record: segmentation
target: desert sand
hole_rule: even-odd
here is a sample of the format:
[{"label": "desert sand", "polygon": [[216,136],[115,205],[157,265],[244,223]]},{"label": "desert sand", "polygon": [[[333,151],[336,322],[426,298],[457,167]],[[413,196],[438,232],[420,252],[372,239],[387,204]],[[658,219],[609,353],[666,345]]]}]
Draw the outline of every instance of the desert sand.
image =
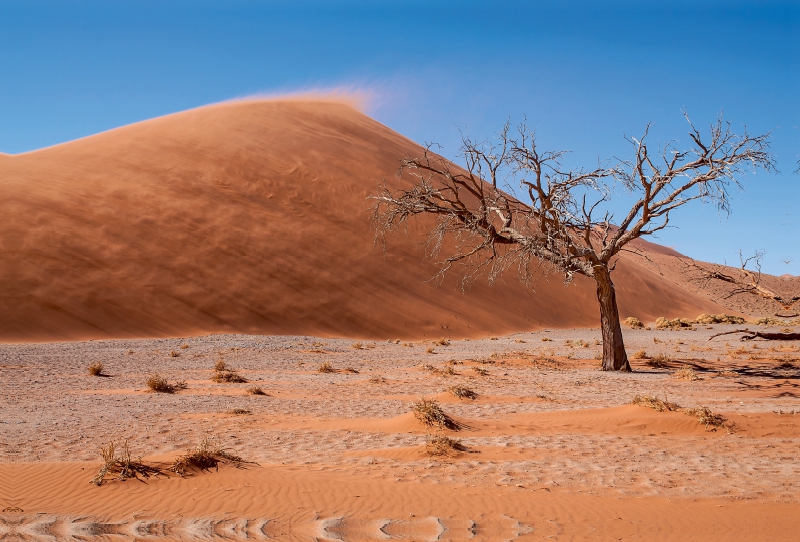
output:
[{"label": "desert sand", "polygon": [[[236,101],[170,115],[34,152],[0,156],[0,491],[0,540],[196,540],[229,539],[329,540],[796,540],[800,521],[800,471],[797,467],[800,346],[786,342],[740,342],[735,335],[708,339],[733,325],[700,325],[680,330],[624,329],[634,373],[612,374],[599,371],[600,340],[594,285],[583,279],[565,288],[558,277],[542,277],[529,292],[511,276],[491,287],[480,280],[463,293],[454,276],[434,285],[435,265],[423,262],[422,223],[389,240],[386,251],[374,243],[368,198],[383,181],[395,187],[398,160],[421,147],[343,102],[293,99]],[[748,295],[729,296],[725,285],[693,282],[675,250],[641,241],[638,254],[623,255],[614,274],[621,314],[645,321],[718,312],[768,317],[775,307]],[[128,441],[134,455],[161,472],[148,478],[89,483],[100,467],[100,446]],[[242,460],[181,476],[169,470],[175,459],[209,435]],[[429,428],[413,414],[413,404],[423,398],[435,400],[461,430]],[[186,389],[156,394],[145,383],[155,372]],[[211,379],[220,360],[248,382],[222,384]],[[442,435],[459,441],[462,448],[431,456],[429,442]],[[800,286],[798,277],[763,277],[770,289],[791,291]],[[632,402],[636,396],[657,397],[676,405],[664,413]],[[714,424],[700,422],[699,406],[719,416]],[[475,391],[475,399],[455,397],[453,385]],[[91,376],[87,368],[102,362],[102,375]],[[265,395],[247,393],[256,385]]]},{"label": "desert sand", "polygon": [[[797,345],[765,342],[743,345],[730,338],[706,339],[731,326],[703,326],[693,331],[626,330],[629,350],[665,355],[668,361],[633,360],[634,374],[610,374],[598,370],[597,329],[547,330],[482,340],[399,342],[366,342],[293,336],[215,335],[197,338],[10,345],[0,347],[4,404],[0,448],[0,532],[12,539],[147,539],[272,538],[292,540],[543,540],[793,540],[800,525],[800,477],[795,458],[800,437]],[[126,439],[145,462],[162,468],[208,433],[218,435],[226,448],[249,462],[182,478],[172,473],[143,480],[110,481],[99,487],[88,483],[100,467],[98,446]],[[726,427],[708,428],[683,410],[664,413],[630,403],[635,395],[659,396],[686,408],[706,406],[726,419]],[[411,412],[413,402],[422,397],[438,400],[445,412],[468,427],[459,431],[437,431],[423,425]],[[426,438],[443,433],[460,440],[468,449],[437,458],[426,454]],[[172,394],[149,393],[144,381],[156,370],[172,381],[186,379],[188,388]],[[214,383],[210,378],[220,358],[248,380],[247,384]],[[458,399],[446,391],[457,384],[477,392],[477,399]],[[106,376],[88,376],[86,366],[102,360]],[[674,374],[684,366],[693,368],[697,380],[680,380]],[[260,386],[265,396],[248,395],[247,387]],[[319,373],[318,368],[327,361],[335,372]]]}]

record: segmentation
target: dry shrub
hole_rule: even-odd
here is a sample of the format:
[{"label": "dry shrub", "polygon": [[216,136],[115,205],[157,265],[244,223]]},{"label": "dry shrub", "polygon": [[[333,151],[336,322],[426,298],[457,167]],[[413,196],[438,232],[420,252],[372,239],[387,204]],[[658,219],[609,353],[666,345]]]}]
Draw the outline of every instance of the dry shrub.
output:
[{"label": "dry shrub", "polygon": [[353,348],[359,350],[364,349],[364,345],[362,343],[358,342],[351,344],[352,349]]},{"label": "dry shrub", "polygon": [[633,329],[640,329],[644,328],[644,324],[637,318],[633,317],[629,317],[625,319],[624,323],[628,326]]},{"label": "dry shrub", "polygon": [[344,370],[345,373],[355,374],[359,374],[359,371],[352,367],[346,367]]},{"label": "dry shrub", "polygon": [[252,395],[263,396],[267,396],[267,395],[260,386],[253,386],[246,389],[246,393]]},{"label": "dry shrub", "polygon": [[718,371],[717,374],[718,377],[739,377],[738,373],[732,370],[728,369],[723,369],[725,370]]},{"label": "dry shrub", "polygon": [[672,319],[672,320],[662,317],[656,318],[655,325],[656,329],[670,329],[691,328],[694,322],[690,320],[686,319]]},{"label": "dry shrub", "polygon": [[173,393],[187,388],[187,385],[185,381],[178,381],[172,384],[168,382],[166,378],[156,373],[147,378],[146,385],[151,391],[159,393]]},{"label": "dry shrub", "polygon": [[664,354],[657,354],[647,359],[646,364],[651,367],[656,368],[666,368],[670,358]]},{"label": "dry shrub", "polygon": [[542,337],[541,340],[543,342],[548,342],[552,341],[552,339],[548,337]]},{"label": "dry shrub", "polygon": [[238,415],[249,415],[253,413],[249,410],[242,408],[235,408],[227,412],[231,413],[229,414]]},{"label": "dry shrub", "polygon": [[478,394],[472,390],[464,386],[457,385],[451,387],[446,391],[448,391],[457,398],[462,399],[466,398],[468,399],[475,400],[478,396]]},{"label": "dry shrub", "polygon": [[221,372],[227,370],[227,365],[224,360],[221,359],[216,362],[214,369],[217,372]]},{"label": "dry shrub", "polygon": [[433,347],[429,347],[426,349],[426,353],[431,354],[435,354],[435,349]]},{"label": "dry shrub", "polygon": [[472,370],[476,373],[481,376],[487,376],[489,375],[489,371],[483,368],[479,367],[472,367]]},{"label": "dry shrub", "polygon": [[332,365],[328,362],[323,362],[318,368],[318,372],[321,373],[332,373],[336,372]]},{"label": "dry shrub", "polygon": [[517,343],[523,344],[527,342],[526,341],[522,339],[515,339],[514,342]]},{"label": "dry shrub", "polygon": [[103,376],[104,366],[102,362],[97,362],[88,366],[87,370],[89,375],[94,376]]},{"label": "dry shrub", "polygon": [[182,344],[180,347],[180,349],[188,349],[189,347],[189,345],[187,344]]},{"label": "dry shrub", "polygon": [[425,449],[427,454],[431,456],[446,456],[459,451],[465,452],[470,450],[466,446],[462,444],[460,440],[451,438],[443,435],[428,435],[426,438],[426,442]]},{"label": "dry shrub", "polygon": [[646,350],[639,350],[632,355],[633,359],[649,359],[649,355],[648,357]]},{"label": "dry shrub", "polygon": [[695,320],[695,323],[708,325],[709,324],[741,324],[745,323],[745,319],[741,317],[727,314],[704,314],[699,315]]},{"label": "dry shrub", "polygon": [[213,468],[218,469],[219,463],[231,463],[238,466],[243,463],[243,459],[235,455],[228,453],[222,446],[219,440],[219,437],[207,434],[195,448],[188,449],[185,455],[179,457],[168,470],[170,470],[181,476],[186,476],[191,470],[204,471]]},{"label": "dry shrub", "polygon": [[687,365],[685,365],[673,374],[673,378],[686,380],[691,381],[699,380],[699,377],[693,369]]},{"label": "dry shrub", "polygon": [[664,400],[658,398],[654,396],[637,395],[632,399],[632,404],[653,409],[659,412],[671,411],[675,411],[680,408],[677,404],[670,402],[665,398]]},{"label": "dry shrub", "polygon": [[452,365],[447,365],[442,369],[441,369],[429,364],[425,364],[421,366],[424,370],[426,370],[436,375],[442,376],[449,375],[455,375],[457,374]]},{"label": "dry shrub", "polygon": [[437,346],[448,346],[451,344],[449,340],[445,338],[443,338],[438,341],[435,341],[433,344]]},{"label": "dry shrub", "polygon": [[687,415],[696,416],[701,424],[705,425],[707,431],[715,431],[721,427],[725,427],[731,434],[735,429],[735,424],[732,422],[728,422],[728,420],[719,414],[714,414],[707,406],[702,406],[691,409],[685,411]]},{"label": "dry shrub", "polygon": [[174,350],[171,350],[170,355],[170,357],[176,358],[180,356],[180,353]]},{"label": "dry shrub", "polygon": [[103,460],[103,464],[97,474],[89,483],[99,486],[108,481],[107,477],[115,475],[117,480],[123,481],[130,478],[137,479],[139,475],[147,479],[150,475],[156,475],[162,473],[159,469],[146,465],[142,462],[141,457],[137,458],[133,458],[127,440],[125,440],[122,447],[120,457],[116,457],[116,444],[112,441],[106,446],[101,448],[101,456]]},{"label": "dry shrub", "polygon": [[373,376],[369,378],[369,382],[375,384],[385,384],[387,381],[384,377],[380,376]]},{"label": "dry shrub", "polygon": [[224,370],[222,371],[216,371],[211,380],[217,383],[245,383],[249,381],[246,378],[240,375],[234,370]]},{"label": "dry shrub", "polygon": [[439,405],[437,401],[420,398],[418,401],[414,402],[412,406],[415,417],[426,426],[457,431],[463,429],[464,425],[456,421],[444,412]]}]

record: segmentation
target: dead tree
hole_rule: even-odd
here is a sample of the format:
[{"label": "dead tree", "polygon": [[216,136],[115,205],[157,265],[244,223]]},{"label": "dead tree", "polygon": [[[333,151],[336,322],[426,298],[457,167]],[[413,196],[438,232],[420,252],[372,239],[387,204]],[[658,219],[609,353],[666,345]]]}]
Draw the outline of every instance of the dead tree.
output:
[{"label": "dead tree", "polygon": [[[757,251],[752,257],[744,258],[740,251],[740,268],[732,272],[719,265],[704,266],[697,263],[693,260],[689,262],[682,260],[684,264],[689,270],[696,273],[695,281],[706,283],[713,280],[718,280],[733,285],[733,289],[722,296],[725,300],[739,294],[749,294],[773,301],[781,306],[784,314],[776,312],[774,316],[788,318],[800,316],[798,313],[785,314],[800,300],[800,292],[793,294],[779,294],[767,288],[761,284],[761,262],[764,255],[763,251]],[[756,269],[748,269],[749,264]]]},{"label": "dead tree", "polygon": [[[428,257],[437,258],[445,251],[440,263],[439,279],[456,264],[461,265],[465,282],[485,273],[491,283],[504,271],[515,267],[526,286],[538,271],[560,273],[567,284],[578,274],[595,280],[603,341],[603,370],[630,370],[624,346],[614,285],[611,276],[619,254],[632,240],[658,232],[669,225],[671,211],[695,200],[711,201],[727,213],[729,209],[728,189],[747,169],[775,168],[769,148],[769,134],[752,136],[745,129],[738,135],[720,115],[710,128],[707,141],[689,120],[691,144],[687,150],[678,150],[671,142],[652,155],[647,144],[649,124],[641,139],[628,138],[633,148],[632,160],[618,160],[613,166],[584,170],[566,169],[562,164],[565,151],[551,152],[539,150],[532,132],[522,123],[512,135],[508,122],[494,140],[479,142],[462,135],[462,153],[466,166],[459,169],[427,147],[420,157],[405,157],[397,173],[401,181],[410,177],[414,184],[394,191],[385,186],[373,198],[375,202],[373,221],[378,240],[415,217],[426,216],[434,218],[428,239]],[[617,183],[639,198],[619,223],[606,207]],[[522,195],[515,195],[514,185],[522,190]]]}]

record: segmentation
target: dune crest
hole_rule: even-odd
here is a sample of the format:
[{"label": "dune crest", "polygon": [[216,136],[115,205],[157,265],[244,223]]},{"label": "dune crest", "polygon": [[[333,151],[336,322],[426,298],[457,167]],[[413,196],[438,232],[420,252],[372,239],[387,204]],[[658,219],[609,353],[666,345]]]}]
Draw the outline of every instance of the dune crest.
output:
[{"label": "dune crest", "polygon": [[[492,288],[481,280],[463,294],[454,275],[438,287],[427,281],[436,273],[433,264],[423,263],[422,226],[391,239],[386,253],[373,244],[368,197],[384,178],[391,186],[400,157],[420,152],[422,147],[345,104],[300,98],[281,100],[237,100],[153,119],[63,144],[0,159],[0,243],[0,341],[41,341],[98,338],[182,336],[219,332],[233,332],[379,338],[438,336],[477,336],[547,327],[596,326],[598,313],[593,284],[583,279],[565,289],[558,278],[540,281],[534,293],[528,292],[510,275]],[[724,311],[700,294],[690,293],[631,260],[622,260],[615,274],[622,315],[644,319]]]}]

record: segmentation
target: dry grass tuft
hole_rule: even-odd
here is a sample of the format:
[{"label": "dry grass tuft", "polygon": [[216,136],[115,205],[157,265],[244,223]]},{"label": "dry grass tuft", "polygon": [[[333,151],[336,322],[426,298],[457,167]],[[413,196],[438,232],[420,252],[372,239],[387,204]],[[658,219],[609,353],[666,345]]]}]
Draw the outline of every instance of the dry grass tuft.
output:
[{"label": "dry grass tuft", "polygon": [[174,350],[171,350],[170,355],[170,357],[176,358],[180,356],[180,353]]},{"label": "dry grass tuft", "polygon": [[439,346],[448,346],[451,344],[449,340],[445,338],[443,338],[438,341],[436,341],[435,340],[434,345]]},{"label": "dry grass tuft", "polygon": [[369,382],[375,384],[385,384],[387,381],[384,377],[380,376],[373,376],[369,378]]},{"label": "dry grass tuft", "polygon": [[187,450],[186,454],[178,458],[169,469],[170,470],[181,476],[186,476],[191,470],[204,471],[213,468],[218,469],[219,463],[231,463],[237,466],[244,462],[242,458],[227,452],[222,446],[217,436],[209,435],[205,435],[201,441],[195,448],[191,448]]},{"label": "dry grass tuft", "polygon": [[188,387],[185,381],[178,381],[172,384],[168,382],[166,378],[156,373],[147,378],[146,384],[150,391],[160,393],[173,393],[187,388]]},{"label": "dry grass tuft", "polygon": [[219,372],[221,372],[227,370],[227,365],[224,360],[220,359],[216,363],[214,367],[214,371]]},{"label": "dry grass tuft", "polygon": [[250,395],[265,396],[269,395],[259,386],[253,386],[246,389],[246,393]]},{"label": "dry grass tuft", "polygon": [[345,373],[355,374],[359,374],[359,371],[352,367],[346,367],[344,370]]},{"label": "dry grass tuft", "polygon": [[180,347],[180,349],[188,349],[189,347],[189,345],[187,344],[182,344]]},{"label": "dry grass tuft", "polygon": [[646,351],[644,350],[639,350],[632,355],[632,358],[637,360],[644,359],[649,359],[649,357]]},{"label": "dry grass tuft", "polygon": [[483,368],[479,367],[472,367],[472,370],[476,373],[481,376],[487,376],[489,375],[489,371]]},{"label": "dry grass tuft", "polygon": [[324,362],[319,366],[318,371],[320,373],[332,373],[336,372],[332,365],[328,362]]},{"label": "dry grass tuft", "polygon": [[428,435],[426,438],[426,443],[425,447],[426,453],[430,456],[445,456],[453,454],[455,452],[463,452],[470,451],[466,446],[462,444],[460,440],[451,438],[443,435]]},{"label": "dry grass tuft", "polygon": [[412,404],[413,412],[418,420],[425,425],[441,429],[447,429],[457,431],[466,427],[464,425],[454,420],[442,410],[437,401],[421,398]]},{"label": "dry grass tuft", "polygon": [[745,319],[737,316],[725,314],[704,314],[699,315],[695,320],[695,323],[707,325],[710,324],[741,324],[745,323]]},{"label": "dry grass tuft", "polygon": [[456,397],[460,399],[464,399],[465,398],[469,399],[474,400],[478,397],[478,394],[472,390],[463,386],[458,385],[450,387],[447,391]]},{"label": "dry grass tuft", "polygon": [[89,375],[94,376],[103,376],[104,366],[102,362],[97,362],[88,366],[87,370]]},{"label": "dry grass tuft", "polygon": [[701,424],[705,425],[707,431],[716,431],[719,427],[725,427],[729,433],[735,432],[735,424],[718,414],[714,414],[708,407],[701,406],[692,409],[688,409],[685,411],[687,415],[696,416]]},{"label": "dry grass tuft", "polygon": [[433,347],[429,347],[426,349],[426,353],[431,354],[435,354],[435,349]]},{"label": "dry grass tuft", "polygon": [[739,375],[737,372],[729,369],[723,369],[725,370],[718,371],[717,374],[718,377],[724,377],[729,378],[734,377],[738,377]]},{"label": "dry grass tuft", "polygon": [[633,329],[640,329],[644,328],[644,324],[637,318],[633,317],[627,317],[624,322],[625,324]]},{"label": "dry grass tuft", "polygon": [[670,402],[665,398],[664,400],[658,398],[654,396],[637,395],[632,399],[632,404],[653,409],[659,412],[672,411],[676,411],[680,408],[677,404]]},{"label": "dry grass tuft", "polygon": [[229,414],[238,415],[249,415],[253,413],[249,410],[242,408],[235,408],[227,412],[231,413]]},{"label": "dry grass tuft", "polygon": [[692,368],[685,364],[682,368],[673,374],[673,378],[686,380],[691,381],[699,380],[700,379],[696,372]]},{"label": "dry grass tuft", "polygon": [[547,337],[542,337],[541,340],[543,342],[551,342],[552,340],[551,338]]},{"label": "dry grass tuft", "polygon": [[161,473],[159,469],[143,464],[141,458],[133,458],[127,440],[125,440],[122,447],[120,457],[116,457],[116,444],[112,441],[106,446],[101,448],[101,456],[103,460],[103,464],[97,474],[89,483],[99,486],[108,481],[107,477],[115,475],[117,480],[123,481],[127,479],[138,479],[139,474],[146,479],[151,475],[157,475]]},{"label": "dry grass tuft", "polygon": [[364,345],[362,343],[358,342],[351,344],[351,347],[354,349],[360,350],[364,349]]}]

